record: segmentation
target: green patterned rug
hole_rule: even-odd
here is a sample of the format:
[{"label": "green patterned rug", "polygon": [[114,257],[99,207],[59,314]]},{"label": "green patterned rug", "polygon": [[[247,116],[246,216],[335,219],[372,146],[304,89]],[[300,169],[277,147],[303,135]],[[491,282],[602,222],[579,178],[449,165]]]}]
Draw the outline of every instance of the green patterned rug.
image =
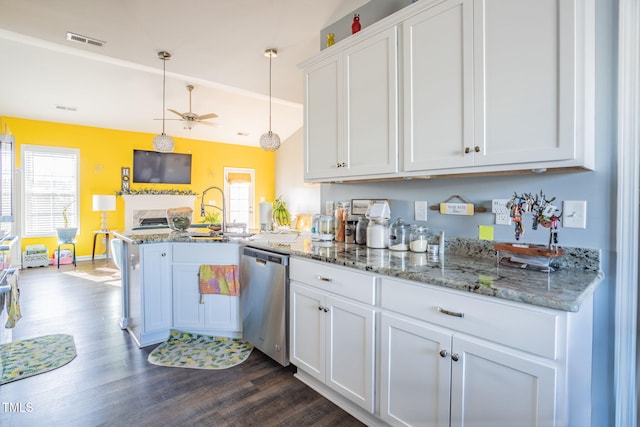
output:
[{"label": "green patterned rug", "polygon": [[244,362],[252,352],[253,346],[249,343],[241,339],[237,339],[221,337],[213,337],[172,330],[168,339],[153,350],[148,357],[148,361],[153,364],[162,366],[201,369],[226,369]]},{"label": "green patterned rug", "polygon": [[76,351],[73,336],[64,334],[56,334],[18,341],[0,345],[0,384],[8,383],[56,369],[68,363],[76,357]]}]

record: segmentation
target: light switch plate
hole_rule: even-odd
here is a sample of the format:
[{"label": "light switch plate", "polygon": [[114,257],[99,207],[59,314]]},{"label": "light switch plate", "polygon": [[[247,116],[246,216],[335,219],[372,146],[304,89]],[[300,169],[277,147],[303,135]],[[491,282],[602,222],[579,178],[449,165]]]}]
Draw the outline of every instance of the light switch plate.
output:
[{"label": "light switch plate", "polygon": [[428,205],[427,201],[415,201],[414,204],[414,220],[417,221],[427,221],[427,215]]},{"label": "light switch plate", "polygon": [[492,202],[492,213],[496,214],[500,214],[509,213],[509,211],[506,206],[509,201],[509,199],[493,199]]},{"label": "light switch plate", "polygon": [[565,228],[579,228],[586,229],[586,201],[564,201],[563,203],[562,226]]},{"label": "light switch plate", "polygon": [[509,213],[496,213],[495,216],[495,224],[498,225],[510,225],[512,224],[512,220]]}]

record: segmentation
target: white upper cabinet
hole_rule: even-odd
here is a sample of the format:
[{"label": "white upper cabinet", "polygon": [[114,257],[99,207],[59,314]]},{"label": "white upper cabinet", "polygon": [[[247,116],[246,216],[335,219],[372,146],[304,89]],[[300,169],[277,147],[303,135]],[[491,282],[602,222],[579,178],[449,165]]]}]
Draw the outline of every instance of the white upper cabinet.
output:
[{"label": "white upper cabinet", "polygon": [[305,77],[305,180],[310,181],[331,181],[495,172],[555,168],[594,169],[594,0],[423,0],[405,8],[324,51],[302,65]]},{"label": "white upper cabinet", "polygon": [[305,67],[305,180],[327,180],[351,177],[398,173],[398,125],[397,28],[394,26],[364,39],[346,49],[336,50],[334,55],[328,55],[321,60]]},{"label": "white upper cabinet", "polygon": [[403,24],[404,83],[403,87],[404,105],[404,171],[414,171],[473,166],[473,156],[465,155],[465,148],[473,146],[473,90],[473,44],[472,33],[468,29],[472,27],[473,11],[472,0],[455,0],[445,2],[407,19]]}]

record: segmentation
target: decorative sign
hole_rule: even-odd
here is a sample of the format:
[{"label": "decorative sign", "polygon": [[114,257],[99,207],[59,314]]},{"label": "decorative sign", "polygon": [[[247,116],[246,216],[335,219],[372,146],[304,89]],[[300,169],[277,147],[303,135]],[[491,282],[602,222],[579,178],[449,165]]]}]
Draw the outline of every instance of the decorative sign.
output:
[{"label": "decorative sign", "polygon": [[471,203],[448,203],[444,202],[440,204],[440,214],[457,215],[464,215],[469,216],[474,215],[474,205]]},{"label": "decorative sign", "polygon": [[128,191],[130,188],[130,168],[128,167],[122,167],[121,170],[121,189],[124,193],[124,191]]}]

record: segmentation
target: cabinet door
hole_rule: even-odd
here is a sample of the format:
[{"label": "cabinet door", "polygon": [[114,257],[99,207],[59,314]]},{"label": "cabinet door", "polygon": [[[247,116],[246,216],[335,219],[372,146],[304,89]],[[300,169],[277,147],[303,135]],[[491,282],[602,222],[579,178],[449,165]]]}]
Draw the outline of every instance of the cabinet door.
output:
[{"label": "cabinet door", "polygon": [[295,282],[291,282],[290,289],[290,362],[321,382],[325,382],[325,320],[326,316],[323,310],[324,296],[320,293]]},{"label": "cabinet door", "polygon": [[381,317],[381,398],[380,415],[383,420],[392,425],[405,426],[429,426],[449,427],[451,362],[449,355],[451,348],[451,333],[423,322],[417,322],[383,313]]},{"label": "cabinet door", "polygon": [[192,328],[199,329],[204,327],[204,307],[200,303],[200,298],[198,280],[199,265],[189,264],[173,264],[173,324],[174,328]]},{"label": "cabinet door", "polygon": [[345,79],[344,98],[345,133],[344,138],[345,156],[341,161],[346,163],[346,168],[339,169],[342,176],[366,175],[374,175],[386,173],[394,173],[398,171],[398,127],[397,26],[392,27],[372,36],[345,51],[343,62]]},{"label": "cabinet door", "polygon": [[171,246],[168,244],[152,244],[143,246],[142,279],[143,285],[143,332],[146,333],[155,331],[170,330],[172,322],[172,303],[171,299],[172,295],[171,282]]},{"label": "cabinet door", "polygon": [[326,384],[335,390],[371,413],[374,413],[374,309],[339,298],[327,296],[325,306],[328,310],[325,314],[327,325],[327,364]]},{"label": "cabinet door", "polygon": [[341,138],[340,117],[343,112],[338,100],[342,99],[339,94],[342,88],[341,70],[341,61],[339,57],[332,57],[305,71],[304,79],[305,91],[304,127],[305,137],[305,179],[313,179],[339,176],[340,169],[339,161],[342,156],[339,152],[339,146]]},{"label": "cabinet door", "polygon": [[555,426],[555,410],[556,368],[552,364],[539,361],[535,358],[517,353],[487,342],[455,336],[453,342],[453,349],[452,362],[451,415],[451,426],[485,426],[489,425],[497,427],[530,426]]},{"label": "cabinet door", "polygon": [[236,332],[240,330],[239,297],[235,296],[221,295],[212,294],[203,296],[204,321],[204,328],[206,329]]},{"label": "cabinet door", "polygon": [[[403,24],[404,68],[404,171],[414,171],[469,166],[473,166],[473,111],[472,72],[473,50],[472,29],[473,9],[472,0],[449,0],[406,20]],[[471,153],[464,153],[468,148]]]},{"label": "cabinet door", "polygon": [[528,0],[480,0],[475,3],[474,19],[475,73],[475,139],[480,151],[475,156],[475,165],[490,165],[573,159],[576,154],[576,129],[575,116],[576,90],[580,82],[576,81],[576,2],[563,0],[532,1]]}]

